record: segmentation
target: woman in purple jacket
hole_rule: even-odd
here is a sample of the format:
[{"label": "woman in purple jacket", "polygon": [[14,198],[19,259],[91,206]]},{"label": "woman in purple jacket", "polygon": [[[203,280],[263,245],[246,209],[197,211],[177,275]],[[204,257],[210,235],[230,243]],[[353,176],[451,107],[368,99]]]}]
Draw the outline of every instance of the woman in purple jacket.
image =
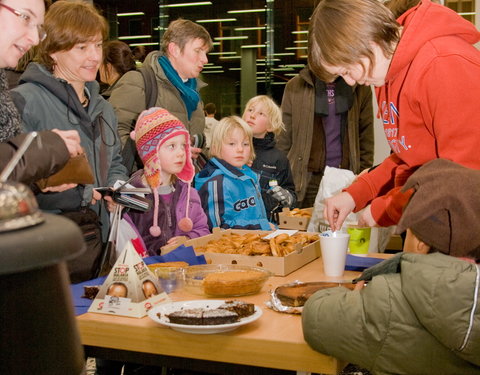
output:
[{"label": "woman in purple jacket", "polygon": [[159,255],[161,246],[178,244],[178,236],[185,236],[189,238],[196,238],[210,233],[207,222],[207,218],[203,210],[197,191],[190,186],[195,173],[191,158],[189,134],[182,122],[163,108],[151,108],[141,113],[131,137],[135,139],[138,152],[144,164],[144,169],[136,172],[132,184],[137,187],[150,187],[153,193],[146,197],[153,199],[153,208],[146,212],[130,211],[128,214],[139,231],[146,245],[149,255]]}]

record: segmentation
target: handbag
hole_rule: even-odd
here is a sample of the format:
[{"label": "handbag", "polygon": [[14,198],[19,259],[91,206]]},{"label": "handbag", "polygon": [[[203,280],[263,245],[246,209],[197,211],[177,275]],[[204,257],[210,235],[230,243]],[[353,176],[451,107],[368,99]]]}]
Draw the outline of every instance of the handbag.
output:
[{"label": "handbag", "polygon": [[71,260],[67,261],[67,265],[69,272],[72,284],[78,283],[96,278],[98,273],[99,263],[102,255],[103,245],[100,219],[96,212],[88,208],[82,208],[81,210],[64,212],[61,215],[75,222],[79,227],[83,235],[84,240],[86,244],[86,251]]},{"label": "handbag", "polygon": [[48,187],[71,183],[80,184],[94,184],[94,177],[89,163],[85,154],[82,154],[78,156],[70,158],[64,167],[56,173],[46,178],[39,180],[36,184],[40,189],[44,189]]}]

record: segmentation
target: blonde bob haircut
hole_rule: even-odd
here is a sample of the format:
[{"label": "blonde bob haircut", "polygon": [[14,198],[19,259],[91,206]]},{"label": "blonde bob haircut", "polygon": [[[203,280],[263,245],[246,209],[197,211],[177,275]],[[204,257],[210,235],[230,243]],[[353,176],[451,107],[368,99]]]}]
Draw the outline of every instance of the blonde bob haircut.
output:
[{"label": "blonde bob haircut", "polygon": [[174,43],[179,47],[181,52],[183,52],[186,44],[190,41],[195,39],[199,39],[203,41],[209,52],[213,48],[213,43],[210,35],[204,27],[192,21],[183,19],[180,18],[170,23],[161,40],[161,52],[166,55],[168,55],[168,46],[170,43]]},{"label": "blonde bob haircut", "polygon": [[69,51],[77,44],[91,41],[100,34],[103,42],[108,39],[108,24],[106,20],[92,4],[80,1],[57,1],[51,6],[46,14],[45,19],[44,26],[47,36],[44,41],[40,44],[39,50],[38,61],[52,71],[55,63],[50,55],[56,52],[63,51]]},{"label": "blonde bob haircut", "polygon": [[400,39],[400,27],[391,11],[377,0],[322,0],[314,11],[309,24],[309,40],[308,63],[313,73],[323,80],[329,82],[333,81],[335,77],[325,71],[323,65],[336,66],[345,66],[361,63],[360,59],[366,57],[370,62],[370,74],[374,66],[374,57],[372,42],[376,43],[382,50],[386,58],[390,58],[393,54],[396,45]]},{"label": "blonde bob haircut", "polygon": [[251,127],[241,118],[237,116],[231,116],[222,118],[218,124],[213,127],[212,134],[210,149],[210,156],[213,157],[221,158],[223,144],[236,128],[237,129],[241,130],[248,139],[251,151],[250,155],[249,160],[253,161],[255,157],[254,149],[253,144],[253,135]]},{"label": "blonde bob haircut", "polygon": [[282,120],[282,114],[281,110],[277,104],[269,96],[263,95],[259,95],[250,99],[246,104],[243,117],[244,117],[246,112],[251,108],[259,104],[265,108],[266,114],[269,121],[269,125],[271,130],[276,136],[286,129]]}]

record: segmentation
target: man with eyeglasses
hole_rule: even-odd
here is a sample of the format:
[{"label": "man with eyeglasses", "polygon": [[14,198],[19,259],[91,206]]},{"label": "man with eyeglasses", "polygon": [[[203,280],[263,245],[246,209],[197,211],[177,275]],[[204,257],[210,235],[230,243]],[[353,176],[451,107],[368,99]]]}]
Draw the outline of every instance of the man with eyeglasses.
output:
[{"label": "man with eyeglasses", "polygon": [[[0,1],[0,153],[0,170],[3,169],[24,139],[26,135],[21,133],[20,118],[16,108],[11,99],[9,92],[4,68],[16,66],[20,58],[32,47],[40,43],[46,36],[43,25],[46,1],[40,0],[17,0],[9,2]],[[60,169],[68,160],[72,156],[76,156],[82,152],[79,135],[76,131],[60,131],[56,130],[39,132],[40,142],[33,142],[25,154],[21,163],[19,163],[10,176],[10,179],[28,183],[33,183],[43,177],[47,177]]]}]

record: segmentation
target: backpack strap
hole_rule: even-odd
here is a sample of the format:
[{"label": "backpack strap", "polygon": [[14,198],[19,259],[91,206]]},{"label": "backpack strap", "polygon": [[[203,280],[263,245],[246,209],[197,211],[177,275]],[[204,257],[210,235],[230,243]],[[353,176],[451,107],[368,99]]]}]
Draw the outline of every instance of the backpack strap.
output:
[{"label": "backpack strap", "polygon": [[[136,70],[141,73],[144,82],[145,98],[145,110],[155,106],[158,93],[157,82],[154,71],[150,66],[144,65]],[[138,156],[135,143],[129,136],[122,150],[123,165],[127,168],[127,174],[129,175],[138,169],[142,168],[143,164]]]},{"label": "backpack strap", "polygon": [[154,71],[150,66],[145,65],[137,69],[142,75],[144,81],[145,91],[145,97],[146,109],[154,107],[157,99],[158,91],[157,82]]}]

